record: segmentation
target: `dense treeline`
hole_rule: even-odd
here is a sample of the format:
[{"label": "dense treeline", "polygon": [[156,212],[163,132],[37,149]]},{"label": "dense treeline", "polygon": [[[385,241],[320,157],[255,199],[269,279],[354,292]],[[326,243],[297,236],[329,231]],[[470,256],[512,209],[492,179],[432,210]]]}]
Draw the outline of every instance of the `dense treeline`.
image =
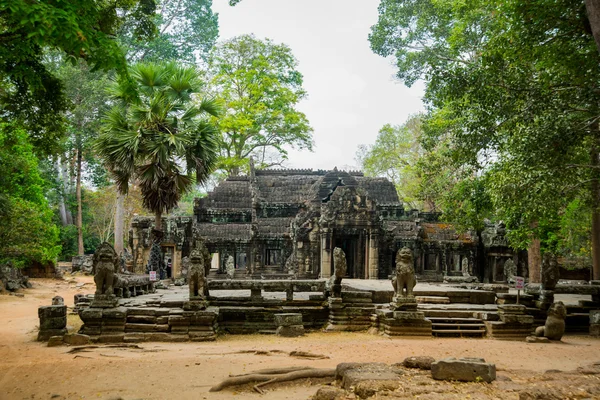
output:
[{"label": "dense treeline", "polygon": [[[481,229],[484,217],[504,220],[510,230],[511,243],[516,248],[530,248],[530,260],[538,260],[540,251],[587,257],[593,260],[594,279],[600,279],[600,165],[599,154],[600,54],[592,32],[598,31],[595,1],[570,0],[525,2],[519,1],[478,1],[382,0],[379,7],[379,20],[372,28],[370,42],[374,53],[396,59],[398,79],[409,85],[420,79],[426,82],[425,102],[428,110],[420,119],[421,126],[410,139],[418,145],[420,153],[418,161],[401,146],[394,148],[396,158],[387,157],[387,161],[374,157],[385,142],[402,143],[408,127],[384,127],[375,146],[364,150],[361,158],[366,168],[376,173],[390,169],[406,178],[408,165],[412,168],[413,195],[430,207],[444,212],[445,218],[464,228]],[[536,268],[530,267],[530,278],[537,282]]]},{"label": "dense treeline", "polygon": [[[36,262],[44,263],[92,252],[103,241],[114,242],[118,252],[123,249],[127,227],[134,214],[155,213],[158,222],[162,213],[190,213],[194,196],[202,195],[199,186],[215,172],[244,172],[248,157],[269,154],[276,163],[286,159],[285,144],[310,148],[312,131],[305,116],[294,108],[303,95],[302,78],[289,47],[246,35],[218,45],[218,15],[212,12],[212,0],[119,0],[112,2],[81,0],[31,2],[23,0],[0,0],[0,207],[2,212],[0,262],[20,267]],[[241,96],[228,90],[228,77],[257,86]],[[232,74],[226,65],[243,56],[248,62]],[[241,142],[231,142],[241,128],[246,138]],[[243,150],[234,154],[225,150],[229,145]],[[270,90],[271,96],[259,96],[260,90]]]}]

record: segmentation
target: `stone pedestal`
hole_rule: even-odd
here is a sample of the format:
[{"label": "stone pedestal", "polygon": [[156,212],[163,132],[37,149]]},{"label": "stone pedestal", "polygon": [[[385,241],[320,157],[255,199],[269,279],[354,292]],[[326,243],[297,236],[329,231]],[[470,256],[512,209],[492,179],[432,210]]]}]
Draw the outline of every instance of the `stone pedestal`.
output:
[{"label": "stone pedestal", "polygon": [[117,307],[118,303],[118,298],[113,294],[96,294],[93,299],[90,307],[97,308],[112,308]]},{"label": "stone pedestal", "polygon": [[298,313],[284,313],[280,314],[275,314],[274,317],[275,324],[277,327],[276,335],[284,337],[294,337],[303,336],[305,332],[304,327],[302,323],[302,314]]},{"label": "stone pedestal", "polygon": [[64,336],[67,332],[66,328],[67,320],[67,307],[63,305],[53,305],[51,306],[43,306],[38,308],[39,324],[39,331],[37,339],[39,341],[47,341],[53,336]]},{"label": "stone pedestal", "polygon": [[[402,311],[384,310],[377,310],[376,313],[378,317],[380,331],[386,335],[391,336],[423,336],[432,337],[432,322],[424,318],[424,313],[417,311],[415,306],[414,310],[407,310],[406,308]],[[408,307],[407,302],[404,307]]]},{"label": "stone pedestal", "polygon": [[415,296],[395,296],[390,304],[390,309],[393,311],[413,311],[417,310],[417,302]]},{"label": "stone pedestal", "polygon": [[372,294],[369,292],[357,292],[349,291],[341,293],[341,297],[331,297],[328,299],[329,305],[329,322],[325,330],[326,332],[341,331],[359,331],[368,330],[372,324],[371,317],[375,310],[375,307],[372,302]]},{"label": "stone pedestal", "polygon": [[523,340],[532,333],[534,320],[533,316],[525,314],[526,309],[525,305],[509,304],[498,305],[498,314],[501,321],[484,321],[486,328],[487,338],[510,340]]}]

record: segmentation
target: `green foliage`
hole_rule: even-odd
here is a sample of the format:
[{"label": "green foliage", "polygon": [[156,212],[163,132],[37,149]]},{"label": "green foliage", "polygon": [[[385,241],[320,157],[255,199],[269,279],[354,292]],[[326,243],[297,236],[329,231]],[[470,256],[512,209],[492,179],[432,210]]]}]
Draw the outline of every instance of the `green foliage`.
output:
[{"label": "green foliage", "polygon": [[467,225],[472,217],[487,209],[489,214],[505,221],[511,230],[511,242],[516,247],[526,247],[532,236],[542,238],[547,248],[558,247],[561,216],[574,200],[589,205],[597,194],[592,193],[590,184],[598,175],[591,165],[590,151],[598,144],[600,136],[596,122],[598,116],[600,61],[582,2],[571,0],[530,2],[469,0],[454,1],[412,0],[407,1],[381,0],[379,21],[372,29],[370,39],[373,50],[383,56],[395,56],[399,78],[409,85],[419,78],[427,81],[426,98],[429,111],[424,121],[423,145],[429,152],[444,142],[444,157],[447,162],[436,164],[441,177],[445,168],[455,172],[455,200],[474,199],[443,204],[445,213],[461,210],[454,218]]},{"label": "green foliage", "polygon": [[[141,189],[144,207],[158,215],[174,208],[184,193],[192,186],[191,174],[195,173],[197,183],[203,183],[209,176],[216,160],[216,131],[207,119],[208,115],[217,116],[219,112],[218,106],[211,100],[195,98],[201,86],[196,69],[173,64],[140,63],[133,66],[130,72],[133,79],[116,82],[110,87],[110,92],[117,103],[106,115],[104,122],[104,130],[96,143],[96,148],[110,170],[121,193],[127,193],[129,181],[135,177]],[[184,160],[187,167],[187,173],[181,169]]]},{"label": "green foliage", "polygon": [[52,212],[44,196],[45,183],[40,174],[37,159],[33,153],[33,149],[27,138],[25,131],[13,125],[0,124],[0,197],[3,206],[2,219],[0,226],[0,263],[10,262],[13,266],[22,267],[33,262],[44,263],[55,260],[61,250],[58,244],[58,230],[52,220]]},{"label": "green foliage", "polygon": [[160,0],[153,4],[159,11],[149,27],[150,31],[144,35],[140,35],[140,26],[138,18],[129,18],[121,30],[119,37],[127,52],[128,59],[139,61],[174,61],[194,64],[206,59],[210,50],[214,45],[218,36],[218,15],[212,12],[212,0]]},{"label": "green foliage", "polygon": [[47,67],[44,61],[44,53],[47,49],[60,51],[70,61],[74,63],[79,59],[84,59],[95,69],[116,69],[123,73],[126,69],[125,57],[113,37],[122,20],[123,12],[137,4],[136,0],[119,0],[112,2],[81,0],[32,2],[27,0],[0,0],[0,116],[8,120],[20,120],[30,134],[32,144],[41,154],[52,154],[63,132],[61,113],[68,108],[62,83]]},{"label": "green foliage", "polygon": [[312,130],[305,115],[296,109],[297,104],[307,95],[302,88],[303,77],[297,70],[297,61],[292,54],[290,48],[282,44],[276,44],[269,40],[259,40],[251,35],[244,35],[229,40],[216,46],[211,53],[209,60],[210,84],[224,104],[225,113],[216,123],[221,133],[220,146],[222,150],[218,168],[235,173],[247,166],[249,158],[253,156],[259,168],[279,164],[288,157],[286,147],[312,150]]},{"label": "green foliage", "polygon": [[417,163],[423,152],[419,142],[421,133],[421,124],[420,115],[412,116],[405,124],[400,126],[384,125],[380,130],[375,144],[367,147],[362,145],[358,150],[357,158],[363,170],[367,176],[384,176],[391,180],[395,185],[401,200],[413,208],[422,208],[418,198],[418,190],[421,178],[417,168]]}]

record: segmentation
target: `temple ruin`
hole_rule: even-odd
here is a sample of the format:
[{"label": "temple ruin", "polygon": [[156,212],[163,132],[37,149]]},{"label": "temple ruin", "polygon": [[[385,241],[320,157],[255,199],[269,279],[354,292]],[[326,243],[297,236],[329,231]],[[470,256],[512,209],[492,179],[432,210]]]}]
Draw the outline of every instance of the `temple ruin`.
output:
[{"label": "temple ruin", "polygon": [[[272,279],[293,277],[299,279],[329,278],[332,272],[333,249],[338,246],[345,252],[347,259],[347,278],[370,279],[386,279],[393,272],[396,253],[403,247],[409,247],[414,253],[415,269],[419,281],[441,281],[446,277],[477,277],[480,282],[506,282],[503,265],[509,258],[519,274],[525,272],[527,258],[519,257],[508,247],[503,224],[488,223],[480,237],[474,232],[460,234],[450,225],[439,221],[439,214],[405,209],[392,183],[384,178],[365,177],[362,172],[334,170],[255,170],[252,166],[247,176],[230,176],[204,198],[196,199],[193,217],[164,218],[164,236],[161,243],[166,262],[172,263],[169,278],[180,277],[183,258],[189,256],[194,237],[202,237],[213,257],[212,276],[226,273],[226,264],[229,257],[233,257],[236,278],[262,278]],[[132,272],[143,273],[150,254],[153,217],[136,217],[131,225],[130,244],[133,254]]]}]

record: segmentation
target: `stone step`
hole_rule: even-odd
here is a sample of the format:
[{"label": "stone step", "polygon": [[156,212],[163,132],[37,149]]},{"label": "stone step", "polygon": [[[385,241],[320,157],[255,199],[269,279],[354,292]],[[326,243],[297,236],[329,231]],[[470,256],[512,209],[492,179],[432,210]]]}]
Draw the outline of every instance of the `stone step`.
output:
[{"label": "stone step", "polygon": [[434,336],[441,335],[447,335],[458,336],[467,335],[472,336],[470,335],[475,335],[483,337],[487,331],[483,328],[475,330],[456,330],[436,329],[432,329],[432,333]]},{"label": "stone step", "polygon": [[465,323],[470,323],[468,322],[475,323],[482,323],[481,319],[477,318],[472,318],[468,317],[466,318],[446,317],[428,317],[426,318],[433,322],[431,323],[437,323],[437,321],[453,321]]},{"label": "stone step", "polygon": [[450,301],[449,297],[439,296],[416,296],[416,300],[418,304],[450,304]]},{"label": "stone step", "polygon": [[481,328],[485,329],[485,325],[483,323],[479,323],[475,324],[474,323],[468,324],[466,324],[442,323],[432,322],[432,326],[434,329],[437,328],[454,327],[458,329],[456,330],[473,330],[470,328]]}]

